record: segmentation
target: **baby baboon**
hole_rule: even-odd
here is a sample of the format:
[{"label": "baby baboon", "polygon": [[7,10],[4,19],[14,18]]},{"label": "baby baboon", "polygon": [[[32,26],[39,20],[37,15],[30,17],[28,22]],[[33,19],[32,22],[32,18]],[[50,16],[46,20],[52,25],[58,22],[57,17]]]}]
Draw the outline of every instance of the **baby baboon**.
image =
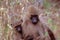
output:
[{"label": "baby baboon", "polygon": [[[48,27],[41,23],[40,19],[39,18],[40,13],[38,9],[33,6],[29,6],[27,12],[23,15],[22,16],[22,20],[21,18],[22,22],[17,22],[14,26],[14,28],[18,34],[18,36],[21,36],[20,39],[18,39],[18,37],[16,35],[17,39],[20,40],[56,40],[53,33]],[[46,36],[45,34],[47,31],[48,35]]]}]

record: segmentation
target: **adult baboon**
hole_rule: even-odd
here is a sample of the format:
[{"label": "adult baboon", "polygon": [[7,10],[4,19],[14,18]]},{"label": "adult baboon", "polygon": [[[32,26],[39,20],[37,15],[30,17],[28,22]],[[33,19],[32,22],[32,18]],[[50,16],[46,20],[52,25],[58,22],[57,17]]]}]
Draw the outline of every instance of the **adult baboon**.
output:
[{"label": "adult baboon", "polygon": [[[15,23],[14,26],[12,23],[12,27],[16,30],[17,34],[16,35],[18,34],[18,37],[17,35],[15,40],[56,40],[53,33],[46,25],[42,24],[39,18],[40,12],[39,11],[41,10],[39,10],[33,6],[29,6],[27,10],[28,11],[23,14],[25,15],[22,15],[20,22]],[[47,35],[45,34],[48,33]]]}]

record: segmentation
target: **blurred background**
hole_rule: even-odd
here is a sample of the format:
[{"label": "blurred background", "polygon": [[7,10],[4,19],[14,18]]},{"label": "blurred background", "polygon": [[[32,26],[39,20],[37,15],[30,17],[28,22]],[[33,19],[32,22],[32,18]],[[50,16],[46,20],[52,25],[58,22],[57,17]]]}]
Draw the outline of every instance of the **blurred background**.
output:
[{"label": "blurred background", "polygon": [[20,20],[20,16],[23,14],[24,15],[23,11],[24,13],[29,5],[33,5],[39,8],[41,10],[39,11],[43,11],[42,12],[41,18],[40,18],[43,23],[49,26],[49,27],[53,32],[57,40],[60,40],[60,0],[0,0],[0,40],[13,40],[13,36],[14,34],[13,29],[10,24],[14,24],[14,23],[19,21]]}]

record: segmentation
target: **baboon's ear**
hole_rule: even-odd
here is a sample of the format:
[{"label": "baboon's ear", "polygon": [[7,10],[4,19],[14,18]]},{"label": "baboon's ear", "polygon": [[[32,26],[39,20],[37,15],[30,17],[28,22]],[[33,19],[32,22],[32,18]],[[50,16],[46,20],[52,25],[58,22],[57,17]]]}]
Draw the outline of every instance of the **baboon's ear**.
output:
[{"label": "baboon's ear", "polygon": [[47,30],[51,40],[56,40],[54,35],[52,31],[49,29]]}]

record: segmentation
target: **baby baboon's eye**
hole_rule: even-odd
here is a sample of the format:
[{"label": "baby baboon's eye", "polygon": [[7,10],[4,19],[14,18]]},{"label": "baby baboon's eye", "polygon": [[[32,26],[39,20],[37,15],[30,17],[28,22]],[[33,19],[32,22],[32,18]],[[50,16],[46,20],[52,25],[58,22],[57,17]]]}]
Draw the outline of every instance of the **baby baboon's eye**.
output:
[{"label": "baby baboon's eye", "polygon": [[39,20],[38,17],[38,15],[31,15],[31,18],[30,18],[33,24],[37,24]]},{"label": "baby baboon's eye", "polygon": [[15,29],[21,34],[22,34],[22,26],[21,25],[17,25],[16,27],[15,25]]}]

